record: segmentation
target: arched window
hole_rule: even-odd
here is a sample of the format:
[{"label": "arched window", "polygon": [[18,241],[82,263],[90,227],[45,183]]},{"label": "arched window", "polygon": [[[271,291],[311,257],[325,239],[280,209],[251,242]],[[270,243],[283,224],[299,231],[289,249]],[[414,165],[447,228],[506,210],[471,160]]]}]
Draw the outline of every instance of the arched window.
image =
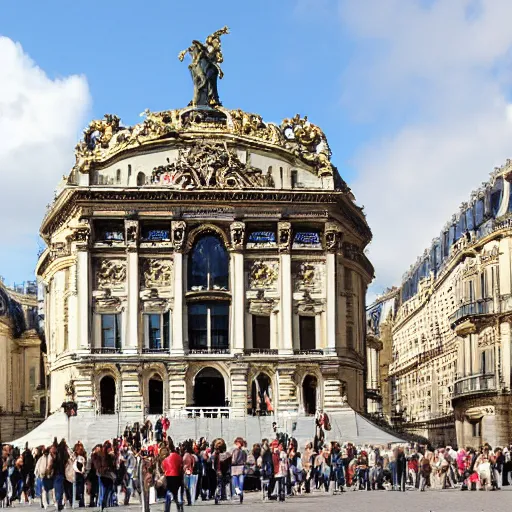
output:
[{"label": "arched window", "polygon": [[100,396],[101,414],[115,414],[116,392],[116,386],[115,381],[113,377],[107,375],[102,378],[100,382]]},{"label": "arched window", "polygon": [[143,172],[139,172],[137,175],[137,186],[141,186],[145,185],[146,179],[146,177],[144,173]]},{"label": "arched window", "polygon": [[193,291],[210,290],[228,290],[229,263],[228,254],[221,240],[216,235],[206,235],[198,240],[195,244],[193,248],[189,259],[188,288]]},{"label": "arched window", "polygon": [[121,183],[121,169],[117,169],[116,174],[116,183],[119,184]]}]

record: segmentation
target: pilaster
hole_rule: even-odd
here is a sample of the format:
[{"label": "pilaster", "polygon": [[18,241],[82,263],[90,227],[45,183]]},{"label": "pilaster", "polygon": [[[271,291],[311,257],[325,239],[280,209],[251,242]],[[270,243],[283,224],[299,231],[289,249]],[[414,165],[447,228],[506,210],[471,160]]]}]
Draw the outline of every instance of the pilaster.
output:
[{"label": "pilaster", "polygon": [[336,349],[336,255],[332,252],[328,252],[326,256],[326,325],[326,353],[335,353]]},{"label": "pilaster", "polygon": [[139,224],[137,220],[125,220],[125,232],[127,251],[127,323],[126,342],[123,348],[123,352],[134,353],[138,352],[139,344],[138,328],[139,326],[139,276],[138,253],[137,248]]},{"label": "pilaster", "polygon": [[232,277],[231,281],[233,317],[231,335],[231,352],[234,354],[239,353],[243,353],[245,346],[245,327],[244,323],[245,309],[245,295],[244,262],[243,247],[244,243],[245,223],[237,221],[231,224],[230,228],[231,240],[231,259]]},{"label": "pilaster", "polygon": [[184,296],[183,269],[183,254],[186,225],[184,221],[172,221],[172,238],[174,250],[174,284],[173,290],[174,296],[174,306],[172,314],[173,323],[172,326],[172,340],[171,353],[177,355],[184,355],[184,347],[183,342],[184,334],[183,330]]},{"label": "pilaster", "polygon": [[278,369],[277,378],[278,376],[278,401],[277,406],[280,414],[287,412],[294,414],[297,414],[299,403],[298,405],[297,386],[294,377],[296,369],[296,365],[281,365]]},{"label": "pilaster", "polygon": [[506,389],[511,389],[511,329],[509,320],[500,324],[501,353],[502,360],[501,364],[503,380],[503,384]]},{"label": "pilaster", "polygon": [[293,340],[292,317],[292,289],[291,258],[290,251],[292,238],[291,225],[289,222],[278,222],[278,242],[280,253],[280,278],[281,292],[280,297],[281,305],[280,310],[281,322],[279,350],[283,355],[289,355],[293,354]]},{"label": "pilaster", "polygon": [[246,415],[248,403],[247,402],[248,390],[247,375],[248,377],[249,366],[247,363],[235,362],[231,368],[231,372],[230,376],[231,380],[231,398],[232,418],[242,418]]},{"label": "pilaster", "polygon": [[176,362],[174,363],[168,363],[167,367],[169,378],[169,404],[164,404],[164,411],[168,406],[171,411],[179,412],[187,405],[187,397],[186,376],[188,365],[183,362]]},{"label": "pilaster", "polygon": [[78,349],[86,349],[90,348],[90,313],[91,309],[90,292],[90,257],[88,245],[90,231],[87,227],[75,232],[74,236],[78,243],[76,247],[77,251],[77,281],[78,327]]},{"label": "pilaster", "polygon": [[143,413],[143,400],[140,375],[137,366],[133,366],[123,365],[121,375],[121,383],[120,390],[121,394],[119,404],[120,402],[120,412],[122,413],[125,420],[127,416],[140,417],[140,414]]}]

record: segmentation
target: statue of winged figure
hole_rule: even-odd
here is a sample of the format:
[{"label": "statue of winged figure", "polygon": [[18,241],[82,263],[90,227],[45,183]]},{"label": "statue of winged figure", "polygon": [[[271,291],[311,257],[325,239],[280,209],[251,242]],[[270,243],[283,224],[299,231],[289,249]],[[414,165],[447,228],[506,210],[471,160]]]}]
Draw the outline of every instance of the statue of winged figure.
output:
[{"label": "statue of winged figure", "polygon": [[218,94],[217,83],[218,78],[223,79],[223,73],[219,64],[223,62],[223,57],[221,49],[221,36],[229,33],[229,28],[226,26],[207,37],[204,44],[196,40],[192,40],[192,45],[178,54],[179,61],[183,61],[186,54],[189,53],[191,57],[191,62],[189,66],[194,86],[194,96],[190,104],[192,106],[207,106],[211,107],[221,105]]}]

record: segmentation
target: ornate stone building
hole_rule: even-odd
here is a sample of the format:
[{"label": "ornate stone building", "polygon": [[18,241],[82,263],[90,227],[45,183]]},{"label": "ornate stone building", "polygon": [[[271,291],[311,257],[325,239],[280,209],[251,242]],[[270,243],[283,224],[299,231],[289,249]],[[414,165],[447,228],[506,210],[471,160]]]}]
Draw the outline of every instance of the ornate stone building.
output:
[{"label": "ornate stone building", "polygon": [[[438,442],[455,441],[461,446],[477,446],[487,441],[493,446],[508,444],[512,437],[510,320],[512,312],[511,246],[512,242],[512,206],[511,193],[512,163],[508,161],[503,167],[495,169],[489,181],[471,195],[470,202],[462,204],[460,210],[446,225],[440,235],[406,275],[400,289],[398,306],[385,320],[392,325],[392,337],[384,342],[392,345],[393,358],[388,375],[396,418],[405,423],[408,429]],[[376,310],[383,309],[391,298],[385,296],[368,309],[368,322],[370,326]],[[373,329],[373,335],[380,335]]]},{"label": "ornate stone building", "polygon": [[29,430],[38,424],[44,416],[46,408],[44,357],[41,348],[41,342],[38,332],[37,297],[35,283],[13,289],[6,287],[0,280],[0,359],[2,363],[0,367],[0,441],[7,441]]},{"label": "ornate stone building", "polygon": [[[142,414],[166,412],[175,415],[209,414],[236,417],[267,412],[312,414],[319,408],[335,412],[347,402],[357,410],[364,410],[365,293],[374,271],[363,251],[372,237],[361,208],[355,205],[353,195],[332,164],[328,142],[322,130],[298,115],[279,124],[265,123],[259,115],[223,108],[218,101],[214,79],[205,90],[196,90],[190,107],[162,112],[146,112],[143,123],[126,128],[114,114],[90,124],[76,150],[76,163],[43,220],[40,232],[48,247],[38,261],[37,274],[45,286],[45,324],[51,392],[51,412],[59,408],[67,393],[74,394],[80,413],[119,413],[140,420]],[[191,63],[191,73],[200,73]]]}]

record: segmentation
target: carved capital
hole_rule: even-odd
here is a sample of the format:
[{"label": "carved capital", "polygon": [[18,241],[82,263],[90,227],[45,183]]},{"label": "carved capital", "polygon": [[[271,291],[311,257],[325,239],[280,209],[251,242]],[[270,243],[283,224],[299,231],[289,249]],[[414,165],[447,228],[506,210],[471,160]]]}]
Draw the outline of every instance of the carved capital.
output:
[{"label": "carved capital", "polygon": [[334,223],[327,223],[325,227],[324,241],[326,250],[330,252],[337,252],[340,247],[342,237],[342,233],[340,231],[338,226]]},{"label": "carved capital", "polygon": [[171,223],[172,237],[172,243],[175,251],[180,252],[184,249],[185,241],[186,223],[183,221],[174,221]]},{"label": "carved capital", "polygon": [[292,237],[292,228],[290,222],[278,222],[278,247],[280,251],[289,251],[291,247]]},{"label": "carved capital", "polygon": [[244,245],[245,229],[245,223],[239,221],[235,221],[230,225],[231,247],[233,250],[238,251],[243,250]]},{"label": "carved capital", "polygon": [[125,237],[126,241],[127,249],[131,249],[136,248],[139,236],[139,222],[136,220],[125,220]]}]

